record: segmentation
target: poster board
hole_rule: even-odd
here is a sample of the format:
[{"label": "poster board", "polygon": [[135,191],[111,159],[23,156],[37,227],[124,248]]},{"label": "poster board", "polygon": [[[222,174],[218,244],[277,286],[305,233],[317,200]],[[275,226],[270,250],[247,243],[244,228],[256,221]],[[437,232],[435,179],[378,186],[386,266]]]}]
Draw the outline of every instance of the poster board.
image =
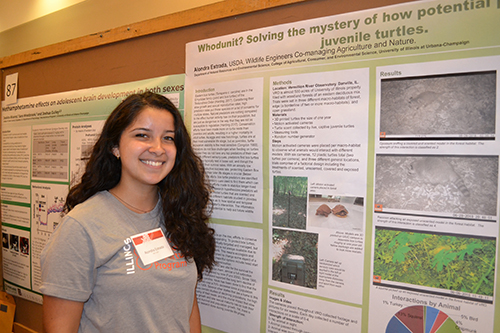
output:
[{"label": "poster board", "polygon": [[[214,187],[214,210],[212,215],[217,231],[219,266],[198,285],[198,300],[206,325],[221,331],[400,332],[496,332],[497,307],[498,199],[500,142],[497,138],[499,119],[500,38],[489,32],[499,30],[500,6],[491,2],[420,1],[266,27],[193,42],[186,45],[186,108],[191,124],[193,144],[201,156]],[[264,249],[262,265],[260,249]]]}]

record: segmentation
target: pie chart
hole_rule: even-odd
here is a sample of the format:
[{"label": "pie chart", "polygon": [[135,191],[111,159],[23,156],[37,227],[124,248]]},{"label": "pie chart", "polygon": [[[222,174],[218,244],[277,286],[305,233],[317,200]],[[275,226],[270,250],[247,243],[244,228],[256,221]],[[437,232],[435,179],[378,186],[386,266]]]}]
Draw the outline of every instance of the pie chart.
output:
[{"label": "pie chart", "polygon": [[443,312],[435,308],[427,306],[411,306],[403,309],[398,312],[392,317],[387,326],[386,333],[461,333],[461,330],[449,316]]}]

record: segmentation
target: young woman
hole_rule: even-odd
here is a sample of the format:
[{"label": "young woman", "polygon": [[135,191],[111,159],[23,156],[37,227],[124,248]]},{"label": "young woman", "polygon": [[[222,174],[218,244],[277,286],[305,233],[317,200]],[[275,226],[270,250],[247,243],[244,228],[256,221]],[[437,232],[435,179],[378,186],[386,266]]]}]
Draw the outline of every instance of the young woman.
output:
[{"label": "young woman", "polygon": [[[65,205],[67,214],[48,242],[41,256],[42,272],[43,316],[46,332],[201,332],[200,316],[196,298],[196,282],[201,280],[204,269],[210,270],[214,264],[215,243],[212,229],[208,225],[209,189],[201,161],[193,152],[189,136],[179,112],[168,99],[158,94],[144,93],[129,96],[111,113],[93,150],[80,183],[70,189]],[[160,227],[175,255],[163,258],[163,251],[150,264],[133,243],[131,237],[152,231]]]}]

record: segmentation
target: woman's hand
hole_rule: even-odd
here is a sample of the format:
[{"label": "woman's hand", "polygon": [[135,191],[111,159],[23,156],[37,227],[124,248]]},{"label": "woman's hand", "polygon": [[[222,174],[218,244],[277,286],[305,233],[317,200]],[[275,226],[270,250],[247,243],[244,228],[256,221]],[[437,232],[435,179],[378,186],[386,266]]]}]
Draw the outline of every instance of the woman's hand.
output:
[{"label": "woman's hand", "polygon": [[201,331],[201,319],[198,305],[197,300],[196,291],[196,287],[195,290],[194,298],[193,302],[193,306],[191,314],[189,321],[190,327],[190,333],[200,333]]}]

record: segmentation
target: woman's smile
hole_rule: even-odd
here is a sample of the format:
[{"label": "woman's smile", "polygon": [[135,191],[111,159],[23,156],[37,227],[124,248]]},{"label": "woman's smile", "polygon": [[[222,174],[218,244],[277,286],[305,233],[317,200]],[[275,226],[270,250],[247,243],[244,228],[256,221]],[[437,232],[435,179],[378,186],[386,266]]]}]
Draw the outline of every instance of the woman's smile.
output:
[{"label": "woman's smile", "polygon": [[158,167],[164,164],[164,162],[159,161],[143,160],[141,158],[141,162],[142,162],[146,164],[154,167]]}]

